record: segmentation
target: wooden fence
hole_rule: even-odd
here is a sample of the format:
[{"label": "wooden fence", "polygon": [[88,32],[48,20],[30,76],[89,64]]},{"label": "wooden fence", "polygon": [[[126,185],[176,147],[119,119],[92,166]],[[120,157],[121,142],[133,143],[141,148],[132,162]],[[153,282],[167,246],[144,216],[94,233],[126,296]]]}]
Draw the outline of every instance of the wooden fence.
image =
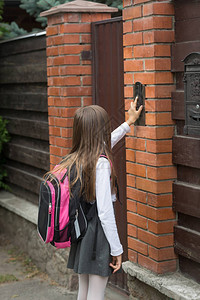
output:
[{"label": "wooden fence", "polygon": [[5,150],[6,162],[5,166],[8,174],[7,182],[11,188],[13,193],[27,199],[32,202],[38,203],[38,195],[41,178],[46,171],[49,170],[49,143],[48,120],[47,89],[46,45],[46,37],[45,32],[35,35],[31,35],[21,38],[0,42],[0,115],[9,121],[8,126],[8,130],[11,136],[11,140]]},{"label": "wooden fence", "polygon": [[175,227],[174,233],[175,237],[174,247],[176,252],[179,256],[179,267],[182,272],[188,274],[200,283],[200,203],[200,140],[199,136],[184,135],[185,116],[184,93],[184,64],[183,59],[191,53],[200,51],[199,31],[200,25],[200,1],[175,0],[175,31],[176,41],[172,48],[172,69],[176,78],[176,90],[172,95],[172,116],[176,123],[177,134],[173,138],[173,163],[177,165],[177,180],[173,186],[173,206],[178,214],[178,223]]}]

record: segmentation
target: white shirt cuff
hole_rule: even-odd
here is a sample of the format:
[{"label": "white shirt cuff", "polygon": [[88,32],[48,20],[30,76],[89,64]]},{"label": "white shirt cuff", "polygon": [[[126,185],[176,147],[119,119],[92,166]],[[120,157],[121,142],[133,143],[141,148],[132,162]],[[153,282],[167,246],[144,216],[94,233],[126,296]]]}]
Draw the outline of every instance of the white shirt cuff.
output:
[{"label": "white shirt cuff", "polygon": [[112,250],[111,252],[111,256],[118,256],[122,254],[123,252],[123,247],[121,246],[120,248],[116,250]]},{"label": "white shirt cuff", "polygon": [[123,122],[125,123],[121,123],[123,124],[121,125],[126,133],[131,131],[131,127],[129,126],[127,122]]}]

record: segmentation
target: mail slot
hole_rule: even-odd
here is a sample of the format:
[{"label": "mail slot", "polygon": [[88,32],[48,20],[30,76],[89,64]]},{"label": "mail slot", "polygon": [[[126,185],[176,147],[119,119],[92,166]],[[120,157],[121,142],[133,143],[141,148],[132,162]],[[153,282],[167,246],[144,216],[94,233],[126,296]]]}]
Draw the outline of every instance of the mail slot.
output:
[{"label": "mail slot", "polygon": [[185,115],[185,119],[184,134],[189,135],[200,136],[200,53],[191,53],[183,60],[184,62],[184,89]]}]

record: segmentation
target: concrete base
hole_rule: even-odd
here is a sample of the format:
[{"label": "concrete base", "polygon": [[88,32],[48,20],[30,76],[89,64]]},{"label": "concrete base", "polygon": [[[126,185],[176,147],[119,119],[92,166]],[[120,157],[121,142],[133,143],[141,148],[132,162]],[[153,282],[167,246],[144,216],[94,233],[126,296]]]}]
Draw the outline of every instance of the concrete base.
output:
[{"label": "concrete base", "polygon": [[151,300],[167,300],[172,299],[162,294],[157,290],[148,285],[134,277],[128,275],[128,286],[130,293],[130,300],[138,300],[142,299],[142,300],[146,299]]},{"label": "concrete base", "polygon": [[165,300],[169,299],[180,300],[200,300],[200,286],[197,282],[182,275],[181,273],[177,272],[171,274],[163,275],[158,275],[154,273],[149,270],[137,265],[137,264],[128,261],[123,263],[123,267],[124,271],[128,274],[128,284],[129,290],[133,300],[137,300],[141,299],[156,300]]}]

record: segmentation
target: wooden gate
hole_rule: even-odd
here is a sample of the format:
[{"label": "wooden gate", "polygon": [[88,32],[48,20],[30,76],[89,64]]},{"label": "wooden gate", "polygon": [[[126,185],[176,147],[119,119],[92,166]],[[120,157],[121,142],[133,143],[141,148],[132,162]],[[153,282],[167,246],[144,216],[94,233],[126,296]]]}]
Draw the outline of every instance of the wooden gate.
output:
[{"label": "wooden gate", "polygon": [[[176,128],[177,132],[173,139],[173,163],[177,164],[177,180],[173,186],[173,204],[174,208],[178,213],[178,224],[175,228],[175,250],[179,257],[179,266],[181,271],[190,275],[200,283],[200,137],[184,135],[183,128],[185,123],[184,100],[184,84],[183,79],[184,73],[184,64],[182,61],[186,56],[192,52],[200,52],[200,0],[191,1],[185,0],[175,0],[175,28],[176,42],[172,48],[172,71],[175,72],[176,80],[176,90],[172,95],[172,116],[176,123]],[[200,85],[199,88],[199,95],[200,93]]]},{"label": "wooden gate", "polygon": [[[123,64],[123,37],[122,18],[120,17],[115,18],[103,21],[92,23],[93,65],[93,103],[102,106],[109,114],[111,118],[112,129],[114,129],[125,121],[124,95]],[[115,165],[117,173],[120,190],[120,198],[123,204],[116,203],[116,216],[119,234],[124,250],[123,261],[127,260],[127,226],[126,209],[127,211],[126,202],[126,168],[125,145],[125,140],[123,139],[113,148]],[[115,276],[111,276],[111,282],[125,290],[126,288],[126,275],[124,274],[116,274]]]},{"label": "wooden gate", "polygon": [[46,49],[46,36],[44,31],[37,36],[32,35],[16,39],[6,41],[0,43],[0,114],[9,121],[8,126],[8,130],[11,136],[11,140],[6,148],[5,154],[6,158],[6,168],[8,175],[7,183],[11,188],[13,193],[37,204],[38,204],[38,196],[41,179],[43,175],[49,168],[49,142],[48,119],[47,88]]}]

